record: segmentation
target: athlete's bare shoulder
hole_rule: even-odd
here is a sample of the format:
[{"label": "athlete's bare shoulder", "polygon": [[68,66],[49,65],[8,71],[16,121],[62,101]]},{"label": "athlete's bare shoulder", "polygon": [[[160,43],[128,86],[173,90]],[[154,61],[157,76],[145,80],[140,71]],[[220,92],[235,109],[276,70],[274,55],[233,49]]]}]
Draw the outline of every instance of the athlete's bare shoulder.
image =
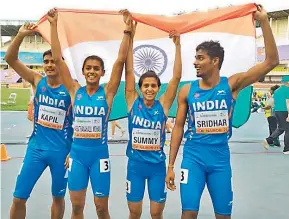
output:
[{"label": "athlete's bare shoulder", "polygon": [[186,83],[188,84],[183,85],[180,90],[179,94],[179,98],[181,95],[183,97],[187,97],[189,93],[191,85],[191,83]]}]

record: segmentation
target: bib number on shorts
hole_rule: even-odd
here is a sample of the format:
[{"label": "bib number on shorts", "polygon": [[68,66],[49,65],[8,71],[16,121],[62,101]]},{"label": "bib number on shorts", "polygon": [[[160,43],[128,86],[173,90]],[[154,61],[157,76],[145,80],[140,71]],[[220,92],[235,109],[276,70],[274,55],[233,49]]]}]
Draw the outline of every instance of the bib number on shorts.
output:
[{"label": "bib number on shorts", "polygon": [[126,180],[126,192],[130,194],[131,192],[131,182],[128,180]]},{"label": "bib number on shorts", "polygon": [[229,122],[228,115],[228,111],[226,110],[218,110],[214,111],[210,111],[194,112],[195,122],[196,133],[203,134],[219,134],[228,132]]},{"label": "bib number on shorts", "polygon": [[160,130],[152,129],[143,129],[133,128],[132,133],[132,148],[137,150],[152,151],[160,150]]},{"label": "bib number on shorts", "polygon": [[180,182],[180,183],[185,184],[189,183],[188,182],[188,169],[181,169]]},{"label": "bib number on shorts", "polygon": [[100,117],[75,117],[75,120],[73,125],[74,127],[74,137],[77,138],[83,138],[96,139],[100,139],[102,136],[102,118]]},{"label": "bib number on shorts", "polygon": [[63,128],[65,118],[66,114],[66,111],[61,109],[48,106],[40,105],[38,114],[38,118],[37,123],[45,127],[55,129],[62,130]]},{"label": "bib number on shorts", "polygon": [[102,173],[111,171],[110,170],[110,163],[109,159],[100,159],[100,172]]}]

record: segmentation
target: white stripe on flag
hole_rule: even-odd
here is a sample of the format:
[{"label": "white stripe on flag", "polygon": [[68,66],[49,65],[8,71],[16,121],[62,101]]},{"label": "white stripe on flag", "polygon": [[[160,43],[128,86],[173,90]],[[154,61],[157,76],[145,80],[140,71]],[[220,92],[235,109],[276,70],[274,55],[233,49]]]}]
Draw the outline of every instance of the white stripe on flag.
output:
[{"label": "white stripe on flag", "polygon": [[[193,65],[196,46],[206,40],[217,40],[224,47],[225,53],[223,65],[221,71],[221,75],[228,76],[240,72],[246,71],[255,64],[256,56],[256,45],[255,38],[251,37],[224,33],[211,32],[203,33],[197,32],[199,33],[189,33],[181,35],[182,55],[183,72],[182,81],[190,81],[196,79],[196,72]],[[163,72],[160,76],[162,83],[167,83],[172,77],[175,52],[175,47],[171,39],[167,38],[162,38],[160,39],[146,40],[134,42],[134,65],[136,73],[136,80],[138,80],[138,75],[141,75],[144,71],[143,67],[150,68],[154,66],[157,73],[163,70]],[[82,85],[85,85],[85,80],[82,74],[82,67],[84,59],[90,55],[97,55],[104,59],[106,74],[101,80],[101,83],[105,83],[109,80],[113,64],[117,57],[120,44],[120,40],[113,41],[87,42],[79,43],[70,48],[68,48],[63,51],[63,55],[67,63],[74,78],[77,78]],[[124,82],[124,73],[122,79]]]}]

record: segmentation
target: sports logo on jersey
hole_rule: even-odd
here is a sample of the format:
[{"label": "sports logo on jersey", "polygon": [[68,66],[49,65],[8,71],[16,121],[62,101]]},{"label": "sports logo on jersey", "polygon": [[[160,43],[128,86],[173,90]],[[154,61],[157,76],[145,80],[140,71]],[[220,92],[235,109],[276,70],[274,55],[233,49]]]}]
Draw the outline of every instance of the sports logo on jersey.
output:
[{"label": "sports logo on jersey", "polygon": [[167,56],[164,50],[156,46],[152,45],[141,45],[137,47],[133,50],[134,56],[134,71],[135,75],[140,76],[150,70],[153,71],[159,76],[164,72],[167,66],[167,62],[168,62]]},{"label": "sports logo on jersey", "polygon": [[61,96],[66,96],[66,93],[62,91],[60,91],[59,94]]},{"label": "sports logo on jersey", "polygon": [[104,100],[104,96],[97,96],[96,100]]},{"label": "sports logo on jersey", "polygon": [[44,86],[41,88],[42,92],[44,92],[48,89]]},{"label": "sports logo on jersey", "polygon": [[138,106],[138,110],[141,111],[142,109],[142,105],[140,103]]},{"label": "sports logo on jersey", "polygon": [[78,94],[76,98],[78,99],[76,100],[80,100],[82,98],[82,94]]},{"label": "sports logo on jersey", "polygon": [[201,96],[200,95],[199,93],[195,93],[194,96],[195,99],[197,99]]},{"label": "sports logo on jersey", "polygon": [[217,95],[226,95],[226,91],[224,90],[218,90],[217,93]]}]

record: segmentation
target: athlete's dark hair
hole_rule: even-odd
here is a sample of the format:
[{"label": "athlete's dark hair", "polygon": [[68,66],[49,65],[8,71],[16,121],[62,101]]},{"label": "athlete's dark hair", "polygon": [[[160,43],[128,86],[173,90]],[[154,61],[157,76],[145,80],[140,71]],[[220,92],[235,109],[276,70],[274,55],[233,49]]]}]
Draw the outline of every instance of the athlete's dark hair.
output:
[{"label": "athlete's dark hair", "polygon": [[[52,53],[51,49],[48,50],[43,53],[43,60],[46,55],[53,56]],[[62,59],[64,60],[63,56]]]},{"label": "athlete's dark hair", "polygon": [[48,50],[43,53],[43,60],[46,55],[52,56],[52,52],[51,49]]},{"label": "athlete's dark hair", "polygon": [[141,88],[143,81],[145,78],[152,77],[156,79],[157,81],[158,87],[162,86],[161,85],[161,82],[159,77],[154,71],[150,70],[146,72],[147,73],[142,74],[139,80],[138,84],[139,88]]},{"label": "athlete's dark hair", "polygon": [[224,58],[224,49],[220,44],[218,41],[205,41],[197,46],[196,51],[201,50],[203,50],[207,52],[208,56],[212,59],[216,57],[220,58],[219,59],[219,65],[218,67],[220,71]]},{"label": "athlete's dark hair", "polygon": [[86,57],[86,58],[83,63],[82,70],[83,72],[84,68],[85,64],[86,64],[87,60],[98,60],[100,63],[102,70],[105,71],[104,68],[104,63],[103,59],[98,56],[94,55],[93,55]]}]

